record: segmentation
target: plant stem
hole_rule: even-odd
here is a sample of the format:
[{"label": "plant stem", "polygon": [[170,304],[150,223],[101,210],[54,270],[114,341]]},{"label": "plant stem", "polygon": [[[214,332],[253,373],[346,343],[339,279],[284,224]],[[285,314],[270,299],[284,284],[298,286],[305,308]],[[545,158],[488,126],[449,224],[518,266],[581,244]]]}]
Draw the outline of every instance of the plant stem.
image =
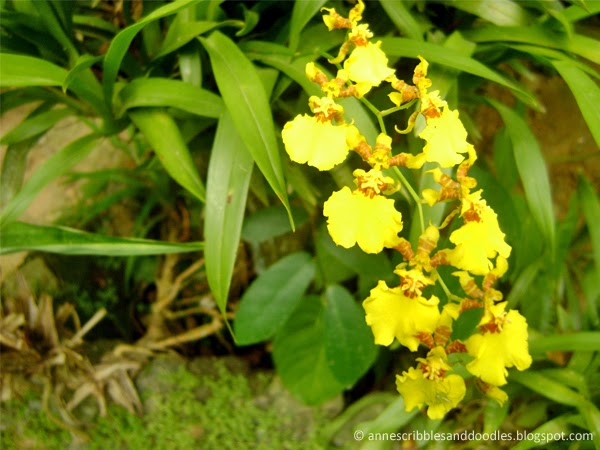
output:
[{"label": "plant stem", "polygon": [[370,102],[365,98],[364,97],[359,100],[368,107],[371,112],[376,116],[382,133],[387,134],[385,126],[381,112]]},{"label": "plant stem", "polygon": [[425,229],[424,224],[424,220],[423,211],[419,197],[397,166],[394,166],[393,169],[400,180],[412,197],[415,202],[418,212],[420,221],[421,229],[421,233],[424,233]]}]

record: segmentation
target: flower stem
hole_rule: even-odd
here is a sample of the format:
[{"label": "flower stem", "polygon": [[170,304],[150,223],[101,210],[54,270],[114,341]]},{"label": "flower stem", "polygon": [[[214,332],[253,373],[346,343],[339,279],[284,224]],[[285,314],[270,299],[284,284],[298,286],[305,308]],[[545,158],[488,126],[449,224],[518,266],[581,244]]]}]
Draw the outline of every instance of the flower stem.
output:
[{"label": "flower stem", "polygon": [[382,133],[387,134],[382,114],[372,103],[365,98],[364,97],[359,100],[368,107],[367,108],[376,116]]},{"label": "flower stem", "polygon": [[408,109],[410,107],[416,102],[416,98],[412,100],[399,106],[391,108],[386,110],[380,111],[381,116],[384,117],[391,114],[404,109]]},{"label": "flower stem", "polygon": [[422,205],[419,197],[397,166],[394,166],[393,169],[400,180],[412,197],[415,202],[418,211],[421,229],[421,233],[424,233],[425,229],[424,225],[424,219]]}]

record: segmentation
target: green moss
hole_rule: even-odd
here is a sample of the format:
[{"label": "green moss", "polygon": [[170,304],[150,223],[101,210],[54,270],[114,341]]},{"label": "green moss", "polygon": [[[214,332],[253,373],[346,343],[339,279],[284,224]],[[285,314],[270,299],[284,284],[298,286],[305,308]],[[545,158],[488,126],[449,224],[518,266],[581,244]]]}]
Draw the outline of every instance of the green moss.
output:
[{"label": "green moss", "polygon": [[[136,416],[117,406],[111,406],[107,417],[98,419],[87,431],[91,439],[87,445],[79,448],[96,449],[117,449],[146,450],[150,448],[175,450],[180,449],[201,448],[205,450],[255,449],[260,450],[316,450],[322,448],[316,440],[316,430],[306,430],[306,423],[300,423],[294,414],[283,414],[275,408],[270,407],[263,409],[256,404],[254,397],[265,392],[270,382],[270,376],[260,375],[253,377],[251,386],[246,375],[229,372],[223,362],[217,360],[211,367],[211,375],[196,376],[182,365],[171,371],[165,370],[152,373],[152,389],[147,389],[142,396],[143,403],[151,411],[142,417]],[[2,449],[65,449],[71,441],[70,434],[54,425],[39,408],[32,411],[33,400],[3,403]],[[6,422],[5,417],[12,418]]]}]

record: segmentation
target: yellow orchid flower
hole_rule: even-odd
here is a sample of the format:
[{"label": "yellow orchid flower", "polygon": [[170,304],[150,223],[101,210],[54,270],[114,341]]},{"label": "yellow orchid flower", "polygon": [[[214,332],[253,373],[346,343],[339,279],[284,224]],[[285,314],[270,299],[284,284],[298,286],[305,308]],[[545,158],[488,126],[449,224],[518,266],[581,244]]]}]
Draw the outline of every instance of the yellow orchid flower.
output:
[{"label": "yellow orchid flower", "polygon": [[435,162],[439,163],[441,167],[447,168],[452,167],[462,162],[465,158],[460,154],[468,152],[467,133],[462,123],[459,118],[459,112],[448,109],[446,106],[439,117],[428,118],[426,127],[418,136],[427,142],[423,150],[426,162]]},{"label": "yellow orchid flower", "polygon": [[364,46],[359,46],[354,49],[347,60],[344,63],[344,69],[347,73],[350,80],[354,82],[372,87],[379,86],[381,82],[394,74],[394,70],[388,67],[388,59],[384,52],[380,49],[380,41],[376,44],[369,42]]},{"label": "yellow orchid flower", "polygon": [[396,337],[400,343],[412,351],[416,351],[420,342],[417,333],[432,333],[436,328],[440,315],[438,307],[439,299],[433,295],[428,301],[422,297],[410,298],[405,295],[401,287],[389,288],[384,281],[379,281],[378,285],[370,291],[370,296],[362,303],[366,313],[366,321],[373,331],[376,344],[389,346]]},{"label": "yellow orchid flower", "polygon": [[496,213],[487,204],[485,200],[481,199],[481,190],[462,198],[461,216],[465,221],[463,226],[451,234],[450,241],[455,244],[456,248],[448,252],[448,259],[451,264],[460,269],[466,270],[475,275],[485,275],[494,267],[490,259],[495,258],[498,254],[504,258],[508,258],[512,249],[504,240],[505,235],[500,229]]},{"label": "yellow orchid flower", "polygon": [[421,362],[416,369],[411,367],[408,371],[403,372],[402,376],[397,375],[396,380],[397,389],[404,399],[406,412],[416,408],[421,408],[424,404],[428,406],[427,415],[431,420],[441,419],[464,398],[466,391],[465,383],[462,377],[455,374],[445,375],[452,368],[448,365],[446,354],[442,347],[436,347],[429,352],[426,359],[420,358],[416,360]]},{"label": "yellow orchid flower", "polygon": [[506,302],[488,307],[480,324],[480,332],[473,335],[466,340],[465,344],[469,354],[476,358],[465,366],[471,373],[490,385],[499,386],[506,384],[507,368],[513,366],[522,371],[528,368],[532,362],[528,349],[528,336],[526,319],[516,310],[505,312]]}]

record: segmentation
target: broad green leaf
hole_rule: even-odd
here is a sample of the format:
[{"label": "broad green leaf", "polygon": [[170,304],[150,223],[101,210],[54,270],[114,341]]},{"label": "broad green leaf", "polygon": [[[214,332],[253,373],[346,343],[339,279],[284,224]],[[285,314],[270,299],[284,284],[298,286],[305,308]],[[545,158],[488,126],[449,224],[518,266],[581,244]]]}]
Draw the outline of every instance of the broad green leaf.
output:
[{"label": "broad green leaf", "polygon": [[344,385],[338,382],[329,368],[324,344],[325,340],[325,333],[322,307],[320,298],[316,296],[310,296],[302,299],[299,306],[275,337],[273,341],[273,358],[277,371],[284,385],[295,395],[309,405],[319,404],[343,391]]},{"label": "broad green leaf", "polygon": [[515,160],[522,182],[530,211],[553,254],[556,246],[554,214],[550,183],[545,162],[537,141],[527,124],[514,110],[497,101],[489,100],[492,105],[498,110],[506,126],[507,131],[512,141]]},{"label": "broad green leaf", "polygon": [[505,402],[503,405],[499,405],[497,401],[490,401],[485,405],[483,413],[483,418],[484,424],[483,429],[483,433],[492,433],[495,431],[500,429],[506,418],[508,414],[510,405],[510,401]]},{"label": "broad green leaf", "polygon": [[[262,209],[251,215],[245,220],[242,232],[242,238],[247,241],[257,244],[292,231],[285,209],[280,206],[273,206]],[[308,215],[304,208],[291,206],[291,210],[295,223],[299,226],[306,222]]]},{"label": "broad green leaf", "polygon": [[57,123],[68,116],[73,115],[73,111],[64,107],[63,109],[55,109],[41,113],[26,119],[10,131],[0,140],[0,144],[11,145],[39,135],[45,132],[51,128]]},{"label": "broad green leaf", "polygon": [[388,0],[380,0],[381,5],[396,27],[409,38],[419,41],[423,41],[423,31],[419,23],[415,20],[415,16],[411,13],[410,8],[400,1]]},{"label": "broad green leaf", "polygon": [[430,43],[417,41],[411,38],[382,38],[382,48],[389,56],[407,57],[416,59],[419,55],[426,59],[430,64],[441,64],[457,70],[475,75],[494,82],[509,88],[514,91],[516,95],[530,106],[536,109],[540,109],[539,103],[535,97],[514,81],[507,79],[485,65],[474,59],[463,55],[461,52]]},{"label": "broad green leaf", "polygon": [[144,239],[113,237],[90,233],[71,228],[56,226],[42,226],[29,224],[21,222],[13,222],[1,228],[2,240],[0,255],[22,251],[39,251],[71,255],[133,256],[148,255],[155,255],[201,251],[205,244],[201,242],[175,243]]},{"label": "broad green leaf", "polygon": [[509,0],[450,0],[447,4],[456,8],[467,12],[477,16],[499,26],[510,26],[527,25],[532,19],[531,15],[527,12],[516,2]]},{"label": "broad green leaf", "polygon": [[289,205],[277,141],[275,134],[272,114],[267,95],[255,68],[234,42],[220,32],[216,31],[207,38],[200,38],[208,53],[210,58],[215,78],[225,104],[231,114],[233,121],[240,136],[253,157],[256,164],[286,208],[293,228],[293,221]]},{"label": "broad green leaf", "polygon": [[204,117],[219,118],[224,110],[222,98],[213,93],[181,81],[162,78],[142,78],[132,81],[118,93],[121,100],[121,115],[126,109],[145,106],[160,106],[177,108]]},{"label": "broad green leaf", "polygon": [[245,345],[254,344],[271,338],[283,325],[294,311],[314,277],[315,267],[310,255],[306,253],[294,253],[283,258],[263,272],[250,286],[241,298],[240,306],[236,314],[234,325],[235,338],[238,345]]},{"label": "broad green leaf", "polygon": [[206,270],[209,286],[221,311],[225,311],[238,248],[240,244],[240,238],[245,209],[247,194],[253,168],[253,160],[234,127],[230,114],[226,112],[219,121],[208,167],[205,218],[205,250]]},{"label": "broad green leaf", "polygon": [[542,335],[532,334],[529,344],[530,353],[539,353],[551,351],[600,351],[600,332],[576,332],[558,335]]},{"label": "broad green leaf", "polygon": [[593,2],[585,2],[581,0],[575,0],[572,5],[564,10],[564,14],[566,18],[572,22],[576,22],[582,20],[600,13],[600,2],[595,1]]},{"label": "broad green leaf", "polygon": [[567,61],[553,61],[552,63],[571,90],[576,100],[580,110],[598,146],[600,147],[600,89],[596,83],[584,72],[578,67]]},{"label": "broad green leaf", "polygon": [[96,56],[88,54],[84,54],[79,57],[64,79],[62,83],[62,89],[65,93],[73,80],[83,72],[90,68],[98,62],[103,60],[104,55]]},{"label": "broad green leaf", "polygon": [[163,166],[172,178],[201,201],[205,202],[205,188],[199,176],[187,146],[173,118],[161,109],[146,108],[132,111],[128,115],[140,130],[158,156]]},{"label": "broad green leaf", "polygon": [[377,352],[372,332],[365,322],[365,313],[356,303],[351,294],[344,288],[338,285],[330,285],[325,292],[326,301],[324,314],[325,346],[327,360],[330,369],[338,381],[347,386],[352,386],[370,367],[376,358]]},{"label": "broad green leaf", "polygon": [[180,20],[173,21],[173,23],[169,28],[160,50],[155,57],[156,59],[172,52],[178,49],[198,36],[203,34],[213,29],[219,24],[216,22],[200,21],[184,22]]},{"label": "broad green leaf", "polygon": [[124,29],[112,40],[110,45],[104,58],[103,85],[104,98],[109,110],[112,110],[112,101],[114,86],[121,63],[134,38],[145,26],[154,21],[173,14],[182,9],[197,3],[202,0],[177,0],[158,8],[136,23]]},{"label": "broad green leaf", "polygon": [[[380,413],[373,419],[365,422],[358,423],[353,430],[360,430],[367,435],[370,433],[394,433],[406,426],[420,411],[416,408],[409,412],[406,411],[404,400],[401,396],[396,396],[396,398]],[[374,395],[382,395],[383,393],[375,394],[371,393],[347,408],[347,411],[364,399],[365,400]],[[361,447],[361,450],[366,450],[372,447]]]},{"label": "broad green leaf", "polygon": [[0,218],[0,223],[5,224],[17,219],[27,208],[38,194],[48,183],[56,178],[65,174],[76,164],[84,158],[94,147],[99,136],[95,134],[91,134],[78,139],[74,141],[52,156],[30,177],[22,188],[3,209]]},{"label": "broad green leaf", "polygon": [[465,340],[473,334],[476,328],[479,323],[484,311],[483,308],[471,308],[463,311],[453,325],[452,330],[451,340]]},{"label": "broad green leaf", "polygon": [[40,86],[60,86],[68,72],[62,68],[42,59],[26,56],[0,53],[0,87]]},{"label": "broad green leaf", "polygon": [[579,178],[578,193],[582,207],[583,213],[587,223],[592,245],[597,275],[600,281],[600,203],[597,192],[588,179],[583,176]]},{"label": "broad green leaf", "polygon": [[313,16],[319,12],[320,8],[325,4],[327,0],[306,0],[304,1],[295,1],[292,12],[289,35],[289,48],[294,51],[297,49],[300,41],[300,36],[303,29]]}]

